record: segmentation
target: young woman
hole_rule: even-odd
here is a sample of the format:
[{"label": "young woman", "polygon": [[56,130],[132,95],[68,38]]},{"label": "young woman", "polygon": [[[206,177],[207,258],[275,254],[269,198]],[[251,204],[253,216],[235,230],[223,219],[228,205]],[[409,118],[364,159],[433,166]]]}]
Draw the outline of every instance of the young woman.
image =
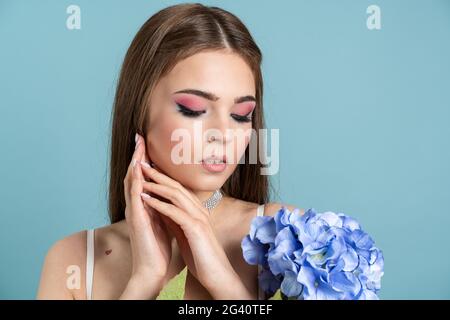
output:
[{"label": "young woman", "polygon": [[[251,220],[257,215],[273,215],[284,205],[291,210],[296,207],[284,204],[268,202],[268,177],[260,173],[263,166],[258,156],[256,163],[248,162],[251,136],[246,134],[245,144],[236,143],[233,133],[260,129],[264,126],[262,96],[261,53],[244,24],[235,15],[216,7],[208,7],[198,4],[182,4],[165,8],[151,17],[141,28],[130,45],[123,64],[114,102],[112,129],[109,195],[109,211],[111,224],[94,230],[81,231],[56,242],[46,256],[37,297],[43,299],[155,299],[172,278],[187,268],[183,299],[263,299],[257,280],[258,268],[244,262],[240,241],[249,233]],[[175,161],[174,152],[180,144],[172,138],[175,132],[181,132],[192,138],[182,152],[189,161],[180,164]],[[196,135],[196,124],[201,124],[201,133],[214,132],[214,134]],[[79,270],[80,279],[73,279],[78,274],[67,270]],[[239,162],[245,156],[246,161]]]}]

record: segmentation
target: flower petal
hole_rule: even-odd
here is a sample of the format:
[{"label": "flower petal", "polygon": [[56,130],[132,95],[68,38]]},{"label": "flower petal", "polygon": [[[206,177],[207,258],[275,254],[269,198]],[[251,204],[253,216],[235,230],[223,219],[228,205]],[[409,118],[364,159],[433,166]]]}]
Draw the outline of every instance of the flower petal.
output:
[{"label": "flower petal", "polygon": [[358,298],[358,300],[379,300],[379,298],[374,292],[370,290],[364,289],[361,293]]},{"label": "flower petal", "polygon": [[304,286],[297,281],[297,276],[296,272],[288,271],[285,274],[280,288],[283,293],[288,297],[298,297],[302,291],[303,287]]},{"label": "flower petal", "polygon": [[255,238],[259,240],[262,243],[266,244],[274,242],[277,233],[276,232],[275,225],[273,221],[272,217],[266,216],[262,217],[259,218],[269,218],[264,221],[258,225],[255,231]]},{"label": "flower petal", "polygon": [[353,273],[349,272],[337,272],[330,274],[330,278],[331,286],[336,290],[345,293],[345,299],[354,299],[361,290],[361,284],[359,280]]},{"label": "flower petal", "polygon": [[349,272],[354,270],[357,268],[359,261],[357,253],[350,246],[340,257],[343,261],[344,262],[343,271],[347,271]]},{"label": "flower petal", "polygon": [[317,300],[337,300],[342,299],[343,295],[342,293],[335,290],[329,284],[319,280],[319,284],[317,288]]},{"label": "flower petal", "polygon": [[305,299],[315,299],[316,297],[316,285],[315,287],[316,280],[316,276],[315,276],[313,268],[308,267],[304,265],[302,266],[301,266],[297,277],[297,281],[304,286],[304,288],[303,295]]},{"label": "flower petal", "polygon": [[270,270],[263,268],[258,277],[259,284],[263,291],[267,293],[271,296],[277,291],[280,286],[281,282],[278,278],[274,276]]},{"label": "flower petal", "polygon": [[328,225],[330,227],[334,227],[341,228],[342,226],[342,221],[339,216],[335,213],[331,211],[327,211],[320,214],[320,218],[325,221]]},{"label": "flower petal", "polygon": [[263,264],[263,260],[265,259],[265,246],[257,242],[251,240],[249,235],[248,235],[242,239],[241,246],[244,260],[249,264],[254,265],[259,264]]}]

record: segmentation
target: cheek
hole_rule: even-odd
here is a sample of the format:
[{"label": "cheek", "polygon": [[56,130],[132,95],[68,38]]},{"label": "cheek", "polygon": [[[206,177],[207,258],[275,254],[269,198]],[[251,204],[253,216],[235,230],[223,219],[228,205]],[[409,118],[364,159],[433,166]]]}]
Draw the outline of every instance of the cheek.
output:
[{"label": "cheek", "polygon": [[[246,134],[242,139],[240,143],[236,141],[235,142],[235,149],[236,155],[239,157],[234,161],[239,162],[239,159],[244,155],[245,151],[249,144],[251,140],[251,136],[250,134]],[[249,161],[248,159],[245,161]]]},{"label": "cheek", "polygon": [[172,121],[168,121],[167,117],[160,117],[153,122],[149,129],[148,137],[149,153],[152,158],[156,163],[156,159],[165,159],[169,156],[170,158],[170,145],[172,132],[176,128],[177,124]]},{"label": "cheek", "polygon": [[149,130],[148,138],[149,152],[152,159],[157,165],[159,164],[164,167],[172,163],[171,156],[173,148],[181,143],[180,134],[175,135],[175,140],[172,141],[171,137],[178,130],[183,130],[179,132],[184,136],[187,134],[193,137],[192,126],[189,126],[185,121],[178,119],[172,115],[168,115],[168,116],[157,119]]}]

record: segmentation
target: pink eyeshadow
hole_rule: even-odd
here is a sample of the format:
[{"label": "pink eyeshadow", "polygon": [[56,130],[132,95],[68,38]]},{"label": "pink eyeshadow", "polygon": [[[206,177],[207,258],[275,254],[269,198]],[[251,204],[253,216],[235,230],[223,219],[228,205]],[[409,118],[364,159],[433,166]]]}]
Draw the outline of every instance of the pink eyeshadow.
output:
[{"label": "pink eyeshadow", "polygon": [[184,106],[192,110],[196,111],[200,111],[204,110],[203,103],[203,101],[199,98],[198,98],[191,96],[180,96],[175,98],[175,102]]},{"label": "pink eyeshadow", "polygon": [[236,107],[234,112],[235,112],[240,115],[246,115],[248,114],[255,108],[256,104],[255,102],[245,102],[240,104]]}]

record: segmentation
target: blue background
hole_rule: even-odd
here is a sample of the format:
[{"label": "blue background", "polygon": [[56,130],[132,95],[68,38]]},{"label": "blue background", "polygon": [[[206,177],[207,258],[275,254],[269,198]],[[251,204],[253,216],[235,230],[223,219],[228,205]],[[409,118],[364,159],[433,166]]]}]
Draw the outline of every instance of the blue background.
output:
[{"label": "blue background", "polygon": [[[278,192],[273,199],[301,207],[344,212],[357,218],[385,253],[385,270],[380,297],[384,299],[450,299],[450,262],[448,233],[450,225],[450,1],[362,1],[331,1],[199,1],[206,4],[216,5],[235,13],[248,26],[264,55],[265,107],[268,128],[280,128],[280,172],[272,179]],[[155,12],[178,1],[4,1],[0,2],[0,214],[0,299],[34,299],[37,290],[42,263],[47,250],[57,240],[74,232],[108,223],[106,191],[110,114],[118,72],[126,50],[139,27]],[[368,30],[366,9],[371,3],[381,7],[381,30]],[[66,9],[72,3],[81,7],[81,30],[68,30]]]}]

